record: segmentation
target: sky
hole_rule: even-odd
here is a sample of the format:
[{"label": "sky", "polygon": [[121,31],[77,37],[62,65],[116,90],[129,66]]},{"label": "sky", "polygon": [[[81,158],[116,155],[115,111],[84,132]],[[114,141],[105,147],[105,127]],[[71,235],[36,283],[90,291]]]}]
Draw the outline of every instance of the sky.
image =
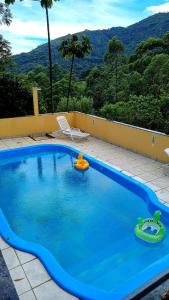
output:
[{"label": "sky", "polygon": [[[86,29],[90,30],[103,29],[119,26],[125,27],[135,23],[153,14],[160,12],[169,12],[169,2],[164,0],[61,0],[54,3],[53,7],[49,11],[50,22],[51,40],[70,33],[75,33]],[[9,5],[13,16],[12,22],[10,26],[0,26],[0,33],[4,38],[10,41],[12,48],[12,53],[17,54],[23,52],[27,52],[35,48],[39,45],[47,42],[47,35],[45,10],[41,8],[39,1],[29,0],[23,0],[22,2],[16,0],[14,5]]]}]

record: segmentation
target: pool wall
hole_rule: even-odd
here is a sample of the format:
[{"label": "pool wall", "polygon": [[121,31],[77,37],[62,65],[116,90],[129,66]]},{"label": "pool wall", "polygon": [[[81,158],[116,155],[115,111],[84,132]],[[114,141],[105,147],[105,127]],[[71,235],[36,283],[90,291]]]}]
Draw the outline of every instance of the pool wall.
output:
[{"label": "pool wall", "polygon": [[[8,222],[1,209],[0,210],[0,233],[4,240],[13,247],[22,251],[28,252],[38,257],[47,270],[50,275],[59,285],[70,293],[82,299],[98,300],[123,299],[127,298],[143,289],[146,285],[150,284],[157,276],[161,276],[169,269],[169,255],[167,255],[151,265],[151,266],[141,273],[134,279],[129,281],[118,290],[114,292],[106,292],[82,283],[71,276],[58,264],[54,256],[45,248],[38,244],[28,242],[18,237],[9,226]],[[164,223],[169,221],[169,209],[159,202],[154,192],[146,186],[109,166],[104,163],[93,158],[87,155],[83,155],[87,159],[92,167],[109,177],[113,179],[142,197],[148,206],[149,210],[153,212],[157,209],[161,209]],[[59,150],[70,154],[74,157],[77,157],[79,151],[73,148],[63,145],[56,145],[42,144],[44,145],[39,145],[0,151],[0,160],[11,157],[19,157],[22,155],[27,155],[41,151]]]}]

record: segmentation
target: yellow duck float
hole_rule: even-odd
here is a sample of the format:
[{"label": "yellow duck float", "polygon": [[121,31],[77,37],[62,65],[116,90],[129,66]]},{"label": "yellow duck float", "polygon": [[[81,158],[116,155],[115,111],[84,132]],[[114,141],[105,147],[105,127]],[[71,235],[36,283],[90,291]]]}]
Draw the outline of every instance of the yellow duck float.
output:
[{"label": "yellow duck float", "polygon": [[83,159],[83,154],[80,153],[78,156],[78,159],[75,161],[75,165],[74,165],[76,169],[83,170],[85,170],[89,168],[89,164],[87,160]]}]

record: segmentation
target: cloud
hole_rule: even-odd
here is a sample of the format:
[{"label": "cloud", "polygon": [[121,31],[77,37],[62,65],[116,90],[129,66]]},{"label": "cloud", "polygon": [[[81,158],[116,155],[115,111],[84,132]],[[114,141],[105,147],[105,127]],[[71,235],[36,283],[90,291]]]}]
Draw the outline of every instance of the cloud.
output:
[{"label": "cloud", "polygon": [[[46,20],[38,21],[33,20],[29,21],[24,21],[20,19],[14,19],[10,26],[1,26],[2,33],[11,43],[12,49],[12,53],[15,54],[22,52],[29,51],[33,49],[44,42],[43,39],[47,39],[47,35]],[[88,19],[83,20],[83,22],[69,20],[62,21],[60,20],[56,22],[51,18],[50,26],[51,40],[69,34],[76,33],[82,31],[86,29],[91,30],[102,29],[106,28],[111,27],[111,20],[109,16],[105,14],[102,19],[102,24],[98,25],[97,21],[93,22],[89,22]],[[128,25],[128,20],[126,20],[122,17],[117,17],[117,16],[113,18],[113,26],[119,26],[123,21],[123,25]],[[101,14],[98,9],[97,11],[97,16]],[[28,40],[29,39],[29,43],[24,40]],[[93,16],[90,17],[93,19]]]},{"label": "cloud", "polygon": [[161,13],[159,12],[164,13],[165,13],[169,12],[169,2],[166,2],[166,3],[159,5],[155,6],[151,6],[147,7],[147,11],[148,11],[155,14],[156,13]]},{"label": "cloud", "polygon": [[33,41],[31,40],[27,40],[23,38],[14,37],[11,44],[12,44],[12,53],[14,54],[18,54],[22,52],[27,52],[37,47],[39,43],[37,43],[37,42],[33,40]]},{"label": "cloud", "polygon": [[31,8],[33,6],[32,1],[28,0],[24,0],[22,3],[22,7],[23,6],[27,8]]},{"label": "cloud", "polygon": [[[104,0],[106,1],[98,0],[66,0],[62,1],[57,1],[49,11],[50,22],[51,40],[71,33],[76,33],[86,29],[90,30],[103,29],[118,26],[127,26],[133,24],[140,18],[140,2],[137,0]],[[47,37],[46,21],[45,10],[40,7],[40,3],[38,1],[26,0],[22,1],[16,0],[15,4],[11,6],[13,17],[12,24],[8,27],[1,27],[2,34],[11,42],[13,54],[25,51],[29,51],[43,42],[42,39],[46,39]],[[135,11],[130,9],[135,6],[135,2],[139,3],[139,7],[137,7],[138,13],[132,13]],[[29,44],[24,43],[24,40],[29,40]],[[21,40],[23,41],[23,47],[22,45]]]},{"label": "cloud", "polygon": [[[9,27],[4,26],[0,27],[2,28],[2,33],[9,33],[16,36],[29,37],[40,39],[46,38],[47,36],[47,29],[46,24],[45,22],[37,21],[27,21],[25,22],[21,20],[17,19],[15,19]],[[58,37],[63,36],[69,33],[74,33],[85,29],[89,27],[90,27],[94,28],[98,26],[93,25],[92,24],[92,27],[90,23],[80,24],[73,23],[68,25],[69,24],[63,23],[58,23],[50,22],[50,26],[51,38],[53,39]]]},{"label": "cloud", "polygon": [[[11,26],[7,27],[8,26],[2,26],[2,33],[6,39],[7,38],[11,43],[12,49],[12,53],[15,54],[22,52],[26,52],[31,50],[38,46],[40,44],[44,43],[47,38],[47,31],[46,24],[45,22],[35,21],[30,21],[24,22],[18,19],[12,22]],[[90,27],[90,24],[80,25],[76,24],[72,24],[68,25],[64,23],[57,23],[50,22],[51,39],[54,39],[58,37],[63,36],[69,33],[73,33],[78,32]],[[94,26],[92,26],[93,30]]]}]

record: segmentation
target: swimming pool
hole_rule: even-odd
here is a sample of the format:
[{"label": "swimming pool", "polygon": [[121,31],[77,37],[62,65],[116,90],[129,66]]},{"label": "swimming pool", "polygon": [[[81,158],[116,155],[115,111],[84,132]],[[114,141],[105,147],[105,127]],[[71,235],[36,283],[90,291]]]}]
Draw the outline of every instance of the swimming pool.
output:
[{"label": "swimming pool", "polygon": [[[75,170],[73,165],[79,151],[63,145],[40,145],[8,150],[0,150],[0,232],[5,240],[14,247],[29,252],[38,256],[54,280],[71,293],[83,299],[105,300],[110,299],[123,299],[136,291],[162,273],[166,271],[169,266],[169,224],[167,220],[169,215],[169,209],[163,205],[159,203],[155,195],[149,188],[106,165],[86,155],[85,157],[90,163],[91,167],[85,172]],[[167,230],[165,239],[161,242],[154,245],[143,243],[135,237],[134,230],[138,217],[150,217],[156,209],[160,209],[162,213],[162,218]]]}]

